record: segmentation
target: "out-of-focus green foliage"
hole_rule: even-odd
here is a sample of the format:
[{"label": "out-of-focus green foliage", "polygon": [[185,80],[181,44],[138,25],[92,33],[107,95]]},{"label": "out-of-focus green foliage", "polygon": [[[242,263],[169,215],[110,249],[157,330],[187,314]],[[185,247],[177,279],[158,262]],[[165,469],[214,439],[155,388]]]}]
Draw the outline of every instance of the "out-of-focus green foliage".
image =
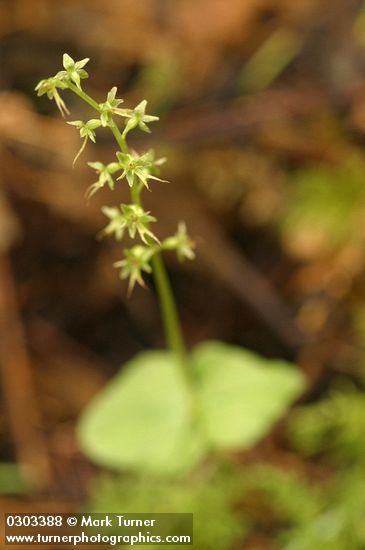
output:
[{"label": "out-of-focus green foliage", "polygon": [[281,73],[299,52],[301,45],[301,40],[299,36],[291,30],[283,27],[276,30],[269,37],[251,57],[245,66],[242,75],[240,83],[243,89],[247,89],[252,92],[259,91],[268,87]]},{"label": "out-of-focus green foliage", "polygon": [[23,494],[27,492],[29,488],[26,484],[22,476],[18,465],[11,463],[0,463],[0,494],[10,495],[13,494]]},{"label": "out-of-focus green foliage", "polygon": [[177,480],[169,481],[163,478],[147,477],[104,477],[95,485],[90,506],[92,512],[99,512],[107,510],[111,512],[150,513],[181,513],[185,512],[193,513],[194,521],[194,547],[203,550],[230,550],[236,542],[243,538],[247,529],[246,520],[234,505],[240,493],[237,483],[237,473],[231,471],[214,473],[202,472],[201,477],[197,476],[189,480]]},{"label": "out-of-focus green foliage", "polygon": [[292,428],[292,438],[297,448],[307,456],[325,452],[342,460],[351,461],[365,460],[365,397],[364,392],[352,390],[333,391],[330,397],[309,407],[305,407],[298,411],[294,418]]},{"label": "out-of-focus green foliage", "polygon": [[[260,505],[269,512],[271,536],[281,550],[309,550],[323,548],[327,550],[362,550],[365,545],[364,513],[365,505],[365,483],[363,466],[358,464],[351,467],[343,465],[333,475],[316,484],[307,482],[305,478],[294,471],[285,471],[271,465],[262,465],[247,469],[240,483],[244,500],[254,495],[257,509]],[[249,526],[253,529],[257,527],[252,509],[247,505],[243,511]]]},{"label": "out-of-focus green foliage", "polygon": [[365,447],[365,398],[363,392],[352,388],[334,392],[329,397],[315,405],[301,408],[294,417],[291,428],[293,440],[298,449],[307,456],[320,456],[322,460],[336,467],[332,474],[316,488],[320,513],[314,515],[310,521],[300,521],[293,530],[287,533],[285,550],[309,550],[313,548],[324,548],[330,550],[361,550],[365,545],[365,532],[364,521],[365,499],[364,455]]},{"label": "out-of-focus green foliage", "polygon": [[347,470],[341,473],[328,485],[327,491],[324,487],[321,500],[325,502],[320,513],[312,517],[310,521],[302,522],[284,536],[287,542],[283,546],[283,550],[311,550],[315,548],[323,548],[327,550],[360,550],[364,548],[365,544],[364,510],[365,506],[365,482],[362,467],[354,470]]},{"label": "out-of-focus green foliage", "polygon": [[180,93],[184,83],[182,77],[182,72],[181,61],[174,53],[166,50],[153,59],[149,60],[141,70],[138,81],[138,87],[149,97],[151,102],[157,107],[159,112],[164,112],[169,110]]},{"label": "out-of-focus green foliage", "polygon": [[169,474],[188,471],[214,450],[237,450],[251,447],[269,432],[275,422],[283,415],[290,404],[303,390],[303,378],[299,371],[282,361],[269,361],[249,351],[215,342],[201,344],[193,351],[189,363],[192,379],[188,386],[180,369],[180,365],[170,352],[150,352],[140,354],[99,394],[82,415],[78,430],[82,449],[95,461],[109,468],[133,470]]},{"label": "out-of-focus green foliage", "polygon": [[234,543],[244,540],[253,532],[262,529],[267,533],[275,548],[282,550],[310,550],[322,548],[329,550],[362,550],[365,544],[364,512],[365,504],[365,481],[362,467],[343,468],[331,477],[316,484],[307,481],[305,477],[294,470],[287,470],[267,464],[248,466],[243,470],[238,468],[229,468],[217,473],[202,472],[191,479],[169,480],[152,477],[104,477],[94,486],[89,506],[92,511],[99,512],[103,510],[133,512],[181,512],[188,511],[194,513],[194,542],[198,548],[207,550],[219,548],[223,550],[235,548]]},{"label": "out-of-focus green foliage", "polygon": [[365,174],[364,166],[357,160],[337,166],[318,166],[301,170],[296,173],[293,179],[293,187],[289,195],[289,201],[282,218],[281,229],[284,242],[293,253],[302,257],[309,257],[329,253],[350,240],[361,244],[364,240],[361,230],[364,211],[365,188],[364,184]]},{"label": "out-of-focus green foliage", "polygon": [[[256,496],[256,501],[266,502],[273,513],[272,521],[277,523],[281,528],[290,524],[305,523],[312,520],[317,515],[321,509],[322,504],[320,492],[311,487],[307,482],[306,478],[297,474],[293,471],[287,471],[266,463],[262,463],[254,466],[250,466],[243,471],[240,483],[245,497],[250,503],[250,492]],[[245,507],[245,513],[252,523],[250,508],[247,504]]]}]

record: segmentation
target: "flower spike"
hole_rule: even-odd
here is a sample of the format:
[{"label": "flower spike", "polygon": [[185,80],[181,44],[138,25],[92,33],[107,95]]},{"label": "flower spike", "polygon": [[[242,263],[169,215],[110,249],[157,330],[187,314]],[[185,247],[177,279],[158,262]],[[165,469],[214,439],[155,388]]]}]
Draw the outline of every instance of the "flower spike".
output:
[{"label": "flower spike", "polygon": [[[185,224],[180,222],[176,234],[160,242],[149,227],[158,220],[148,211],[144,211],[140,196],[144,188],[149,189],[149,180],[166,181],[159,178],[159,168],[165,162],[166,158],[156,158],[152,149],[140,154],[129,148],[126,138],[130,131],[137,128],[144,132],[150,133],[149,124],[160,118],[146,113],[147,101],[143,100],[132,109],[121,108],[123,100],[117,97],[117,87],[112,87],[107,94],[105,101],[100,103],[87,94],[81,87],[81,81],[88,77],[85,67],[89,61],[89,57],[76,61],[67,52],[63,56],[63,69],[55,75],[40,81],[36,87],[37,96],[47,95],[49,99],[54,100],[63,117],[69,113],[59,91],[70,90],[96,111],[98,118],[93,118],[87,121],[77,120],[67,122],[79,131],[82,144],[72,164],[77,161],[89,141],[96,143],[96,130],[100,127],[109,128],[115,137],[119,147],[116,161],[106,164],[96,161],[87,163],[96,173],[97,178],[87,190],[86,196],[89,200],[95,193],[104,188],[114,191],[116,181],[125,178],[131,190],[131,204],[121,204],[117,206],[103,206],[102,212],[108,220],[106,226],[99,232],[99,236],[113,236],[119,242],[127,235],[132,239],[140,238],[141,243],[124,250],[124,258],[114,264],[119,269],[121,279],[129,278],[128,291],[129,295],[137,283],[144,287],[143,274],[152,272],[152,264],[156,267],[156,278],[161,284],[165,276],[158,268],[158,257],[154,265],[154,256],[163,250],[175,250],[179,260],[194,258],[194,243],[187,234]],[[120,130],[114,119],[115,115],[125,119],[124,130]]]}]

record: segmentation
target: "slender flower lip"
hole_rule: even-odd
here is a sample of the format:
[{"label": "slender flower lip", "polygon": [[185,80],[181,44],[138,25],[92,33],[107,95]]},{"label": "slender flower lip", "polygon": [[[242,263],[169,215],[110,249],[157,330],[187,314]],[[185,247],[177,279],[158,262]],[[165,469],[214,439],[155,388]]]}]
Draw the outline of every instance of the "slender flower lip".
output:
[{"label": "slender flower lip", "polygon": [[70,114],[67,108],[65,103],[58,92],[57,88],[62,89],[66,89],[67,85],[61,81],[57,81],[56,77],[52,77],[40,81],[35,88],[38,96],[46,94],[49,99],[54,99],[57,107],[61,113],[63,117]]},{"label": "slender flower lip", "polygon": [[72,121],[66,123],[79,129],[80,137],[84,139],[80,149],[76,155],[73,162],[73,167],[80,156],[84,150],[89,139],[94,143],[96,143],[96,139],[95,130],[101,125],[101,121],[98,119],[91,119],[86,122],[80,120]]},{"label": "slender flower lip", "polygon": [[93,195],[107,184],[110,190],[114,190],[115,186],[115,182],[112,175],[120,169],[118,163],[113,162],[106,165],[98,161],[94,162],[87,162],[88,166],[94,170],[98,176],[97,181],[92,184],[87,190],[85,194],[86,197],[89,201]]}]

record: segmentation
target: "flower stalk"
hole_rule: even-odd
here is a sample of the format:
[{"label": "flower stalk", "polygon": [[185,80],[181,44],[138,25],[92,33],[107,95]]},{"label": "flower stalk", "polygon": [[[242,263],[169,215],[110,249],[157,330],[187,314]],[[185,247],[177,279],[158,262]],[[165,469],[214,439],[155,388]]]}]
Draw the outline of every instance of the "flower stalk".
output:
[{"label": "flower stalk", "polygon": [[[128,148],[127,137],[130,131],[139,130],[150,133],[149,124],[158,120],[158,117],[146,113],[147,101],[143,100],[133,109],[119,107],[123,100],[116,97],[118,88],[114,87],[108,92],[106,100],[100,104],[84,91],[81,82],[89,76],[84,67],[89,62],[87,58],[76,62],[67,54],[63,54],[63,69],[54,76],[40,82],[36,88],[39,96],[46,94],[49,99],[54,99],[63,117],[70,113],[58,91],[69,89],[98,113],[98,118],[93,118],[85,122],[79,120],[68,122],[78,129],[82,140],[82,145],[74,160],[74,164],[86,148],[88,141],[96,142],[96,130],[107,127],[112,132],[119,148],[116,154],[116,160],[105,165],[97,161],[87,163],[96,172],[98,179],[89,188],[86,194],[88,199],[105,186],[114,191],[116,183],[121,180],[126,182],[130,189],[131,205],[105,206],[101,209],[109,220],[108,225],[98,234],[102,236],[113,235],[119,243],[127,232],[132,240],[138,238],[143,243],[124,250],[124,258],[114,264],[120,271],[120,278],[129,278],[128,293],[132,293],[135,283],[145,287],[143,273],[153,274],[160,305],[167,345],[179,360],[181,364],[185,363],[185,348],[178,314],[172,290],[161,254],[162,250],[174,250],[179,260],[194,259],[194,244],[187,234],[185,224],[180,222],[176,234],[160,241],[150,229],[150,225],[157,219],[144,210],[141,195],[143,188],[150,189],[149,185],[150,181],[165,182],[156,175],[165,159],[155,159],[153,150],[140,154]],[[120,129],[114,117],[120,117],[124,123],[124,129]]]}]

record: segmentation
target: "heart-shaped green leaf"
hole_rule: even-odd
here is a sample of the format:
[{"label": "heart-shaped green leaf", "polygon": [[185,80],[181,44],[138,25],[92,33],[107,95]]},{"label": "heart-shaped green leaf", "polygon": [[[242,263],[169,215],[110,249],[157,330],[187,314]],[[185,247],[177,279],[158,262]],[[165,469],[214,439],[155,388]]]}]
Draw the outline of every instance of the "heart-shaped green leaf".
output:
[{"label": "heart-shaped green leaf", "polygon": [[190,358],[190,372],[193,376],[189,388],[180,366],[169,351],[142,353],[131,361],[124,368],[91,403],[81,417],[78,428],[81,447],[92,460],[109,468],[119,470],[130,469],[159,474],[179,474],[187,471],[193,467],[214,448],[229,450],[249,448],[266,435],[303,388],[303,377],[298,370],[283,361],[270,361],[246,350],[216,342],[209,342],[196,347]]},{"label": "heart-shaped green leaf", "polygon": [[94,461],[112,469],[131,469],[168,474],[178,473],[189,469],[199,460],[205,451],[203,439],[193,427],[191,411],[191,398],[179,366],[170,352],[143,352],[129,362],[124,368],[90,404],[83,414],[79,423],[78,430],[80,444],[85,453]]},{"label": "heart-shaped green leaf", "polygon": [[239,449],[252,447],[257,441],[268,433],[275,422],[283,415],[290,404],[302,392],[304,385],[303,376],[294,366],[279,360],[269,360],[247,350],[217,342],[207,342],[197,347],[194,351],[191,359],[198,378],[198,399],[201,408],[202,426],[212,446],[223,449]]}]

